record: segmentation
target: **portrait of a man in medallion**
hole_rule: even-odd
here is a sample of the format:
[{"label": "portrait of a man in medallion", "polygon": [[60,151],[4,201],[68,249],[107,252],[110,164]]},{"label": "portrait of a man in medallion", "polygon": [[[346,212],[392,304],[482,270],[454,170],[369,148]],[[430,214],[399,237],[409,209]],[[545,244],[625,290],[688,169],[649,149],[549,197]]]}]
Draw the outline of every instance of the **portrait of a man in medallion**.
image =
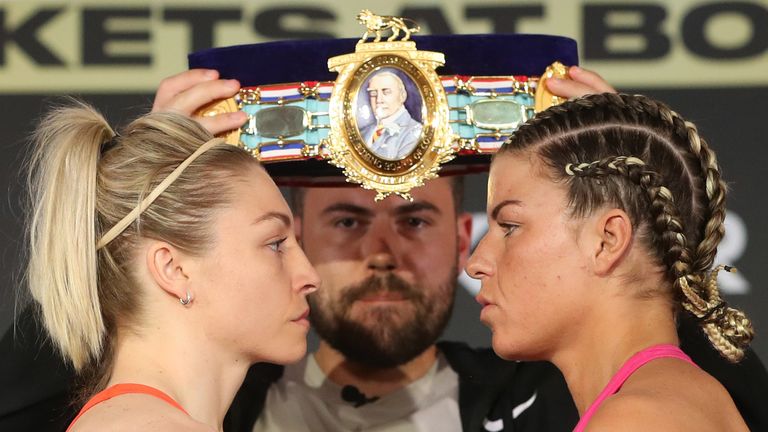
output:
[{"label": "portrait of a man in medallion", "polygon": [[400,160],[409,155],[416,146],[422,134],[422,98],[413,80],[399,69],[386,67],[375,71],[362,83],[357,102],[357,123],[363,143],[377,157],[388,160]]}]

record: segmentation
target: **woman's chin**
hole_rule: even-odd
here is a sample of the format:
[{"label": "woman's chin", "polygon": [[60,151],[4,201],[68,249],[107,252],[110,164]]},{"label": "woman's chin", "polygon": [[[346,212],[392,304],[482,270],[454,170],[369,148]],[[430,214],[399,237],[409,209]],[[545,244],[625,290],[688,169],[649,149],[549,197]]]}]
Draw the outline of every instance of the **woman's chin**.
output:
[{"label": "woman's chin", "polygon": [[272,361],[272,363],[283,364],[292,364],[297,362],[301,360],[305,357],[307,350],[307,344],[306,337],[298,341],[292,346],[287,349],[276,361]]},{"label": "woman's chin", "polygon": [[502,359],[513,361],[518,361],[541,360],[532,354],[531,350],[527,350],[524,346],[519,343],[506,338],[501,337],[494,333],[492,340],[492,347],[495,353]]}]

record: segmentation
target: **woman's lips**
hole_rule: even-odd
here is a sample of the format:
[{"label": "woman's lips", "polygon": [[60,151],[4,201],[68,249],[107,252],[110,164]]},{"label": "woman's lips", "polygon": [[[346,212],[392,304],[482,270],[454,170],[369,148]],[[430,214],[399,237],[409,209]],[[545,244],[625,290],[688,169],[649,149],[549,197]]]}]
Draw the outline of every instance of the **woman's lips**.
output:
[{"label": "woman's lips", "polygon": [[480,304],[483,308],[491,304],[491,302],[481,294],[478,294],[475,298],[476,302]]},{"label": "woman's lips", "polygon": [[475,298],[477,302],[481,305],[480,321],[487,324],[487,315],[491,309],[496,305],[480,293]]},{"label": "woman's lips", "polygon": [[304,310],[304,311],[301,315],[291,321],[295,323],[309,327],[309,323],[308,319],[310,311],[310,309],[308,308]]}]

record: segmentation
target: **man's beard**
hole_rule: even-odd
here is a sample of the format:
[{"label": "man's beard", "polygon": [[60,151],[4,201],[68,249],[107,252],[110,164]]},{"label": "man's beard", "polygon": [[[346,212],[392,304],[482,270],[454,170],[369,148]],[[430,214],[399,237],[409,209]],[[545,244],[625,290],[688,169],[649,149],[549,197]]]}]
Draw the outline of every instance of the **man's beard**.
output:
[{"label": "man's beard", "polygon": [[[448,277],[430,297],[425,296],[424,291],[391,273],[384,276],[373,276],[358,284],[343,288],[341,297],[334,301],[327,298],[319,301],[318,295],[310,295],[309,300],[311,307],[310,320],[318,335],[332,347],[343,354],[350,361],[370,367],[387,368],[398,366],[411,360],[435,343],[446,327],[452,312],[458,272],[455,266]],[[351,308],[356,301],[378,293],[393,293],[401,295],[411,305],[385,305],[369,307],[364,324],[350,317]]]}]

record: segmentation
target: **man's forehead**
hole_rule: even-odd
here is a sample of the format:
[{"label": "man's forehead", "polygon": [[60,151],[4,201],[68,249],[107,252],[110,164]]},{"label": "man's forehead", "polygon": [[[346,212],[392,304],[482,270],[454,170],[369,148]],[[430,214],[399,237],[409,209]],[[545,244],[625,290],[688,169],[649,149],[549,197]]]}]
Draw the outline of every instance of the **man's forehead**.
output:
[{"label": "man's forehead", "polygon": [[385,87],[383,88],[394,86],[396,79],[393,75],[389,74],[380,74],[372,77],[369,82],[369,87],[375,86],[376,87]]},{"label": "man's forehead", "polygon": [[452,186],[449,179],[439,178],[428,182],[423,186],[412,190],[413,203],[395,195],[391,195],[380,201],[375,201],[376,192],[355,187],[328,187],[304,188],[304,211],[311,210],[319,211],[340,203],[349,204],[375,212],[395,210],[399,208],[410,206],[414,203],[422,202],[431,204],[438,208],[451,208],[453,204]]}]

